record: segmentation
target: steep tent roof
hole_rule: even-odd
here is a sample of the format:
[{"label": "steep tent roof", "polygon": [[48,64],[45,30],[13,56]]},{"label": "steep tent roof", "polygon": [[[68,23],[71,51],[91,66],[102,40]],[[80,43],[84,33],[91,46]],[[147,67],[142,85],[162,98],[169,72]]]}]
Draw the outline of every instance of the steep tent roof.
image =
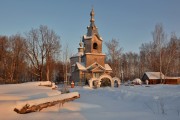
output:
[{"label": "steep tent roof", "polygon": [[90,26],[87,27],[87,34],[88,35],[84,36],[84,40],[85,39],[92,37],[93,35],[97,35],[97,36],[101,41],[102,39],[99,34],[98,32],[98,28],[96,27],[95,22],[94,16],[95,16],[94,10],[93,8],[90,14],[91,17],[90,22]]}]

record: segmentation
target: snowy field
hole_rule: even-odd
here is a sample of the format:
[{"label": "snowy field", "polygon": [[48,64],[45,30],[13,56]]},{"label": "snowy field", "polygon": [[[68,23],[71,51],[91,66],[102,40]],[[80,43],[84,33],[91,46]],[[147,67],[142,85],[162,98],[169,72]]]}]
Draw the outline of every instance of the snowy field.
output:
[{"label": "snowy field", "polygon": [[8,85],[0,85],[0,120],[180,120],[180,86],[172,85],[154,85],[149,87],[141,86],[120,86],[120,88],[109,88],[91,89],[88,87],[75,87],[74,89],[70,89],[71,92],[79,92],[82,97],[72,102],[66,103],[62,106],[58,105],[52,107],[46,108],[39,112],[35,112],[27,114],[18,114],[12,110],[16,106],[18,102],[26,100],[30,100],[42,98],[46,98],[52,96],[60,95],[60,92],[56,90],[51,90],[51,88],[40,86],[37,85],[40,83],[22,83],[24,84]]}]

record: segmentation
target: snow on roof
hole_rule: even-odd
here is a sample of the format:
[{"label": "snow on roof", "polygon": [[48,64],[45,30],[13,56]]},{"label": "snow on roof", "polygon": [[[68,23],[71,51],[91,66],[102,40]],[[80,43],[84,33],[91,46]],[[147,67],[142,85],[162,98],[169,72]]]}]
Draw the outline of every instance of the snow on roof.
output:
[{"label": "snow on roof", "polygon": [[75,65],[76,64],[71,65],[74,67]]},{"label": "snow on roof", "polygon": [[103,66],[96,62],[94,62],[94,63],[87,67],[87,69],[93,68],[92,67],[92,66],[97,64],[98,66],[99,67],[103,69],[105,69]]},{"label": "snow on roof", "polygon": [[105,64],[105,70],[110,71],[112,71],[111,66],[110,68],[109,64]]},{"label": "snow on roof", "polygon": [[83,52],[79,52],[73,55],[72,55],[71,59],[73,57],[78,57],[83,55]]},{"label": "snow on roof", "polygon": [[88,55],[90,54],[92,55],[96,55],[103,56],[107,54],[99,53],[84,53]]},{"label": "snow on roof", "polygon": [[82,63],[76,62],[76,64],[79,70],[86,70],[84,63]]},{"label": "snow on roof", "polygon": [[170,77],[166,76],[165,79],[180,79],[180,77]]},{"label": "snow on roof", "polygon": [[[93,37],[91,36],[84,35],[83,38],[86,39],[91,39]],[[99,36],[100,40],[103,40],[103,38]]]},{"label": "snow on roof", "polygon": [[107,71],[112,71],[111,67],[107,64],[105,64],[105,67],[104,67],[96,62],[95,62],[86,68],[84,63],[82,63],[76,62],[77,68],[80,70],[87,70],[91,68],[92,68],[93,65],[97,64],[98,66],[99,67]]},{"label": "snow on roof", "polygon": [[[145,72],[145,73],[148,77],[150,79],[160,79],[160,72]],[[162,77],[162,79],[164,79],[164,75],[165,74],[161,73]]]},{"label": "snow on roof", "polygon": [[84,35],[83,38],[86,39],[91,39],[92,37],[93,36],[88,36]]}]

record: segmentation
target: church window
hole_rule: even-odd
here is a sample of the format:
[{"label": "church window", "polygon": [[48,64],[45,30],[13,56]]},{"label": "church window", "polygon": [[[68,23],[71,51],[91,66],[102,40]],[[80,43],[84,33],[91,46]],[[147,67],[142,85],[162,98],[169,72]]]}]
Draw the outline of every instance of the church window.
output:
[{"label": "church window", "polygon": [[97,43],[94,43],[93,45],[93,49],[97,49],[98,47]]},{"label": "church window", "polygon": [[95,78],[99,78],[100,77],[100,73],[93,73],[93,75]]}]

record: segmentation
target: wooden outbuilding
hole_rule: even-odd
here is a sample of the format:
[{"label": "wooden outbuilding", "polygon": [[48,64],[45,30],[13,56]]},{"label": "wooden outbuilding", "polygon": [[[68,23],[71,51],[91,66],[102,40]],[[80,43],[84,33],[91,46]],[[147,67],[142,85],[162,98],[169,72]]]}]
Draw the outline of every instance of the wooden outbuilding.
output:
[{"label": "wooden outbuilding", "polygon": [[165,77],[165,84],[180,84],[180,77]]},{"label": "wooden outbuilding", "polygon": [[180,77],[170,77],[166,76],[162,73],[158,72],[145,72],[142,78],[142,82],[143,80],[144,84],[147,79],[149,82],[149,84],[162,84],[160,83],[167,84],[180,84]]},{"label": "wooden outbuilding", "polygon": [[[161,79],[164,79],[164,74],[162,72],[160,76],[160,72],[145,72],[142,78],[142,81],[145,83],[146,80],[148,80],[149,81],[149,84],[160,84],[161,83]],[[160,77],[161,76],[161,77]]]}]

